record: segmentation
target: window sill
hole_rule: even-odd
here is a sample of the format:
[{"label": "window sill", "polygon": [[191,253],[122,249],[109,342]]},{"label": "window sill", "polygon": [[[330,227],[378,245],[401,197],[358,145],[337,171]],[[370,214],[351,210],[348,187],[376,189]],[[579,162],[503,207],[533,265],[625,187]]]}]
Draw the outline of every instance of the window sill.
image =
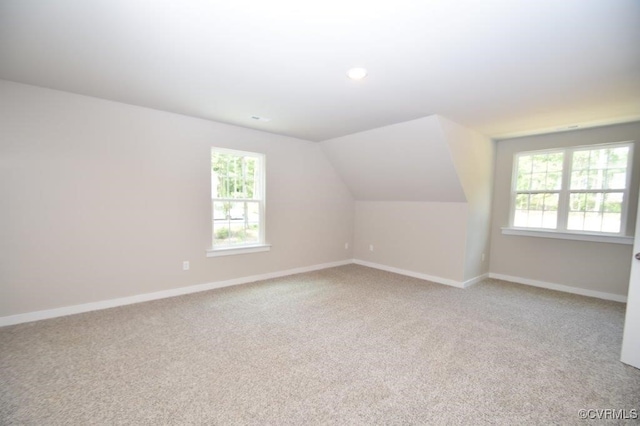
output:
[{"label": "window sill", "polygon": [[516,228],[502,227],[502,235],[510,235],[547,238],[571,240],[597,242],[620,244],[632,245],[634,241],[634,237],[628,236],[612,235],[588,233],[581,233],[561,232],[549,230]]},{"label": "window sill", "polygon": [[270,244],[255,244],[257,245],[244,246],[232,247],[234,246],[229,247],[210,249],[207,250],[207,257],[216,257],[234,255],[262,252],[268,251],[272,248]]}]

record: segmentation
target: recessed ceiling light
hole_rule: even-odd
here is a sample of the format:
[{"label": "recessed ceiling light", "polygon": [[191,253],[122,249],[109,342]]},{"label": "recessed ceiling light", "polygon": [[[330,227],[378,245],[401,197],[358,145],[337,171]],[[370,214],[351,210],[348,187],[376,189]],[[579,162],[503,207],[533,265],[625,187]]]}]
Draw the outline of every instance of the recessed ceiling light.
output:
[{"label": "recessed ceiling light", "polygon": [[350,79],[356,80],[360,80],[366,77],[368,73],[366,69],[364,68],[352,68],[348,70],[347,75]]}]

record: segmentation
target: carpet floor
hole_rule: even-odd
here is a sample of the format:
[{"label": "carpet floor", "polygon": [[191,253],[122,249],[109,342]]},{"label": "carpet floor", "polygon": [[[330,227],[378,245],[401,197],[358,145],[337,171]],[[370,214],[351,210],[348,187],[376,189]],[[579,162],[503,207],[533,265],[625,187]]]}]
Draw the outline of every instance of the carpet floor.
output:
[{"label": "carpet floor", "polygon": [[640,408],[640,371],[619,362],[625,305],[489,279],[463,290],[355,265],[346,266],[134,305],[0,328],[0,423],[9,425],[172,424],[444,424],[586,424],[579,416],[579,409],[626,410],[627,417]]}]

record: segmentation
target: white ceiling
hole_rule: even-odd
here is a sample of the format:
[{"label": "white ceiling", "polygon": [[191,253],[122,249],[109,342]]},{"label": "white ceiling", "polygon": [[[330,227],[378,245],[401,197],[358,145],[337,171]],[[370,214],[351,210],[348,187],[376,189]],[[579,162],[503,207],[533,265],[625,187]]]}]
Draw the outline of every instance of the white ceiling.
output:
[{"label": "white ceiling", "polygon": [[[583,123],[607,123],[640,119],[640,1],[636,0],[319,0],[315,1],[289,0],[0,0],[0,78],[159,109],[319,141],[438,113],[492,137]],[[347,79],[345,72],[352,66],[367,67],[370,76],[358,82]],[[270,122],[256,122],[251,115],[272,118]]]}]

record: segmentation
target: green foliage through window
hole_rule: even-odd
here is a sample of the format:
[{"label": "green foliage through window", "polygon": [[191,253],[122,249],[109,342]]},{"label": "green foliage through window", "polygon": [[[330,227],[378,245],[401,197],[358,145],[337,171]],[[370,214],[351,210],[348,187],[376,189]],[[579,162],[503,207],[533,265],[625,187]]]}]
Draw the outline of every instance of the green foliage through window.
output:
[{"label": "green foliage through window", "polygon": [[213,226],[213,247],[237,245],[245,245],[262,243],[263,211],[264,196],[263,191],[264,162],[262,155],[237,151],[223,150],[213,148],[211,162]]}]

